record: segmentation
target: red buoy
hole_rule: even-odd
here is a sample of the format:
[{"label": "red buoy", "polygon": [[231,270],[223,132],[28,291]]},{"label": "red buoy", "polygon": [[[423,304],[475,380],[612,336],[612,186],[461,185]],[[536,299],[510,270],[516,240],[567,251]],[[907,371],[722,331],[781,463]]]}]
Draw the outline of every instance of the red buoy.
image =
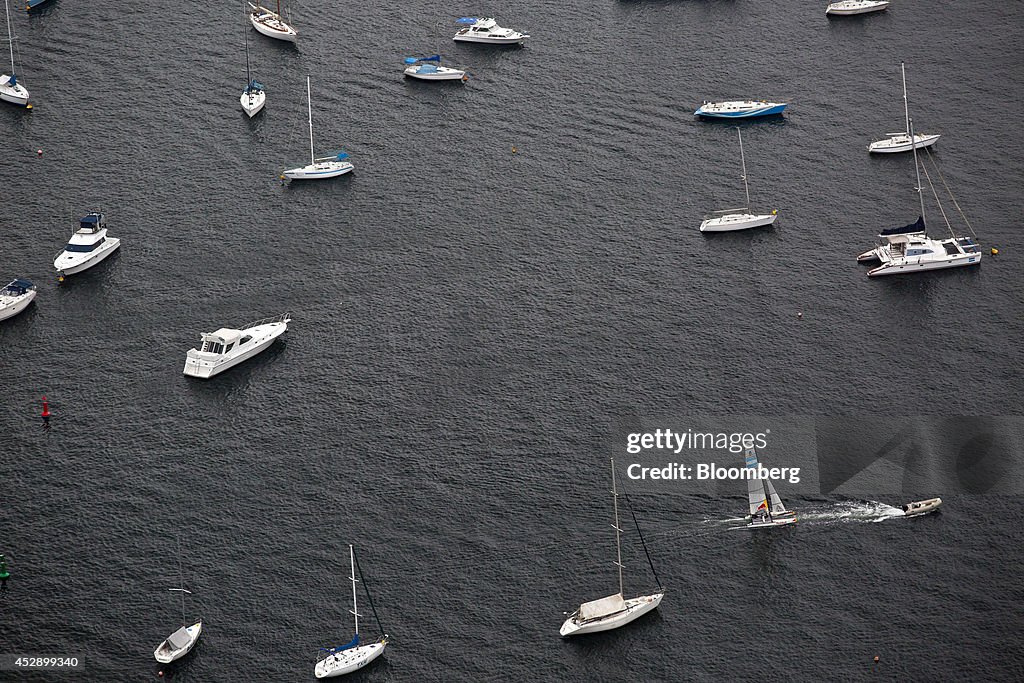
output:
[{"label": "red buoy", "polygon": [[48,402],[46,396],[42,396],[42,404],[43,404],[41,416],[44,424],[44,426],[49,426],[49,422],[51,415],[48,406]]}]

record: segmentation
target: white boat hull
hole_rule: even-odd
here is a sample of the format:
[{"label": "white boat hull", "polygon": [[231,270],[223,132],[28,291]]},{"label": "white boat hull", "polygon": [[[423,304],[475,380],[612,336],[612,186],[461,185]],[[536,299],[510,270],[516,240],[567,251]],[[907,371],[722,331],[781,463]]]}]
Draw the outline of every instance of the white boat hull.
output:
[{"label": "white boat hull", "polygon": [[240,98],[240,104],[247,115],[251,118],[262,110],[266,101],[266,94],[263,90],[254,92],[243,92]]},{"label": "white boat hull", "polygon": [[880,1],[878,2],[838,2],[828,5],[826,12],[826,16],[849,16],[874,12],[885,10],[890,3],[886,1]]},{"label": "white boat hull", "polygon": [[749,214],[728,214],[705,220],[700,225],[700,232],[728,232],[773,225],[777,217],[776,214],[757,215]]},{"label": "white boat hull", "polygon": [[405,76],[427,81],[466,80],[466,76],[465,71],[446,67],[436,67],[436,71],[422,72],[418,71],[419,66],[410,66],[404,70]]},{"label": "white boat hull", "polygon": [[911,152],[915,146],[919,149],[929,147],[935,144],[941,136],[939,135],[933,135],[915,134],[916,143],[907,135],[900,134],[889,138],[871,143],[868,147],[869,153],[894,153]]},{"label": "white boat hull", "polygon": [[518,44],[522,45],[530,36],[518,34],[516,36],[500,37],[490,37],[463,35],[459,34],[452,39],[457,42],[466,42],[486,44],[496,44],[501,45]]},{"label": "white boat hull", "polygon": [[386,640],[371,644],[354,647],[329,656],[316,663],[315,670],[315,677],[319,679],[340,676],[363,668],[383,654],[386,644]]},{"label": "white boat hull", "polygon": [[295,43],[297,38],[297,31],[281,19],[278,15],[273,12],[249,3],[253,11],[249,15],[252,26],[261,34],[271,38],[287,42]]},{"label": "white boat hull", "polygon": [[16,297],[12,297],[0,295],[0,321],[10,318],[20,313],[25,310],[35,297],[37,292],[34,288],[24,294]]},{"label": "white boat hull", "polygon": [[102,245],[94,251],[86,253],[63,251],[54,261],[54,268],[63,275],[69,275],[82,272],[97,265],[117,250],[120,244],[120,238],[106,238]]},{"label": "white boat hull", "polygon": [[942,502],[941,498],[928,499],[928,500],[913,502],[902,506],[905,516],[909,517],[927,514],[935,511],[941,506]]},{"label": "white boat hull", "polygon": [[887,261],[867,273],[869,277],[874,277],[936,270],[976,265],[980,265],[982,255],[979,251],[960,254],[950,255],[940,259],[906,258],[898,258]]},{"label": "white boat hull", "polygon": [[303,180],[320,179],[336,177],[350,172],[355,169],[352,163],[345,161],[328,161],[311,164],[304,167],[292,169],[284,171],[283,175],[287,178],[293,180]]},{"label": "white boat hull", "polygon": [[257,326],[243,331],[247,334],[251,334],[254,338],[249,347],[235,355],[229,357],[219,354],[205,353],[194,349],[188,350],[183,372],[186,376],[207,379],[223,372],[253,357],[266,350],[276,339],[287,331],[287,321]]},{"label": "white boat hull", "polygon": [[20,106],[25,106],[28,104],[29,96],[28,90],[19,84],[12,87],[8,81],[0,85],[0,100]]},{"label": "white boat hull", "polygon": [[154,656],[157,662],[164,663],[169,663],[181,658],[190,652],[200,637],[202,630],[202,622],[200,621],[187,628],[190,638],[189,642],[182,648],[175,650],[171,650],[166,640],[161,643],[154,652]]},{"label": "white boat hull", "polygon": [[563,638],[572,636],[605,631],[616,629],[629,623],[658,607],[665,593],[658,593],[652,595],[636,597],[625,601],[626,607],[624,611],[601,618],[581,623],[577,622],[575,616],[567,618],[560,629],[560,634]]},{"label": "white boat hull", "polygon": [[770,521],[762,522],[750,522],[745,528],[749,529],[766,528],[771,528],[793,524],[797,522],[797,518],[795,516],[779,517],[774,518]]}]

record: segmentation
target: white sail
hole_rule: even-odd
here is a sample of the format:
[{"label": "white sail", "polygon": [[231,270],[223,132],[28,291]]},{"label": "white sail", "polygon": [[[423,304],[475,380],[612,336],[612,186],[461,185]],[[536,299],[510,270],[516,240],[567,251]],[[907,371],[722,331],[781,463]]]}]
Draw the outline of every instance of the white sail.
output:
[{"label": "white sail", "polygon": [[[752,477],[747,479],[748,489],[749,512],[752,516],[757,514],[761,510],[769,510],[768,493],[765,488],[763,481],[758,478]],[[745,464],[746,468],[756,470],[759,464],[753,449],[747,449],[745,455]],[[771,491],[774,495],[773,501],[778,500],[781,507],[781,501],[772,487]]]},{"label": "white sail", "polygon": [[764,479],[764,483],[767,488],[769,493],[771,513],[772,515],[776,515],[787,512],[787,511],[781,499],[772,483],[770,479]]}]

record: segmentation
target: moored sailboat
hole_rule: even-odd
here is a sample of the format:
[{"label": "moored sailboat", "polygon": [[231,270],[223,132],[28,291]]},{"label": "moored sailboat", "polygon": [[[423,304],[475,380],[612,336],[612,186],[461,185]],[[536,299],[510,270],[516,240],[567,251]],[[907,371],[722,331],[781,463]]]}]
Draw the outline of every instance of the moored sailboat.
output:
[{"label": "moored sailboat", "polygon": [[297,31],[288,23],[284,21],[281,11],[280,0],[276,1],[276,12],[260,5],[258,0],[257,4],[248,3],[251,10],[249,15],[252,26],[260,33],[271,38],[294,43],[297,37]]},{"label": "moored sailboat", "polygon": [[31,105],[28,103],[30,95],[28,90],[19,82],[17,77],[14,56],[14,37],[10,21],[9,0],[5,0],[5,9],[11,65],[11,74],[0,74],[0,100],[31,109]]},{"label": "moored sailboat", "polygon": [[742,174],[746,200],[746,205],[741,208],[716,211],[713,215],[706,218],[700,225],[700,232],[723,232],[740,230],[773,225],[777,217],[777,209],[768,214],[752,214],[749,209],[750,201],[741,131],[737,128],[740,150]]},{"label": "moored sailboat", "polygon": [[308,115],[311,161],[309,165],[284,171],[281,177],[289,179],[321,179],[339,176],[354,170],[354,165],[347,161],[348,153],[339,152],[331,156],[318,158],[315,157],[313,134],[313,126],[311,110],[311,100],[310,79],[307,75],[307,95]]},{"label": "moored sailboat", "polygon": [[870,143],[868,147],[869,153],[896,153],[912,151],[915,146],[920,149],[934,145],[941,136],[937,134],[917,134],[911,137],[910,128],[910,122],[904,62],[901,62],[901,68],[905,114],[906,130],[901,133],[888,133],[889,138]]},{"label": "moored sailboat", "polygon": [[246,61],[247,84],[240,97],[240,104],[250,119],[263,109],[266,101],[266,94],[263,85],[251,77],[249,54],[247,36],[249,31],[243,30]]},{"label": "moored sailboat", "polygon": [[167,590],[180,593],[181,599],[182,625],[158,646],[154,652],[155,660],[161,663],[169,663],[183,657],[190,652],[198,640],[202,632],[203,626],[201,618],[189,626],[185,614],[185,605],[184,598],[185,594],[191,595],[191,591],[184,588],[181,558],[180,539],[178,545],[179,587]]}]

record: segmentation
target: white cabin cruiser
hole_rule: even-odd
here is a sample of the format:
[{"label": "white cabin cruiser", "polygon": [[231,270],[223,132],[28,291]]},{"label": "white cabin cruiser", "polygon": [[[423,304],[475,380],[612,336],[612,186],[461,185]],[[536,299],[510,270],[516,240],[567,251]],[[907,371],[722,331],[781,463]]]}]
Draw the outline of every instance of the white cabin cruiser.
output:
[{"label": "white cabin cruiser", "polygon": [[405,58],[404,62],[407,66],[404,71],[404,75],[413,78],[431,81],[460,80],[464,82],[469,79],[464,70],[447,67],[440,65],[441,55],[434,55],[429,57],[418,58],[412,57]]},{"label": "white cabin cruiser", "polygon": [[868,147],[869,153],[898,153],[912,151],[916,148],[920,149],[934,145],[941,136],[937,134],[915,134],[912,138],[910,132],[910,122],[905,73],[905,65],[901,61],[901,68],[905,113],[906,131],[897,133],[887,133],[888,138],[870,143]]},{"label": "white cabin cruiser", "polygon": [[16,279],[0,290],[0,321],[14,316],[26,309],[35,297],[37,293],[37,288],[32,282],[24,279]]},{"label": "white cabin cruiser", "polygon": [[250,16],[250,21],[253,27],[260,33],[271,38],[294,43],[297,37],[297,32],[293,27],[283,20],[280,8],[280,0],[277,0],[276,12],[258,4],[248,3],[251,9]]},{"label": "white cabin cruiser", "polygon": [[287,331],[287,324],[292,321],[286,314],[253,322],[240,329],[223,328],[211,333],[203,333],[201,337],[202,343],[200,349],[192,349],[188,351],[183,371],[185,375],[200,378],[209,378],[226,370],[264,351],[279,337]]},{"label": "white cabin cruiser", "polygon": [[202,630],[202,622],[198,621],[190,626],[183,626],[173,633],[156,648],[154,655],[157,662],[164,663],[170,663],[188,654],[200,637]]},{"label": "white cabin cruiser", "polygon": [[103,214],[99,212],[91,212],[80,220],[80,227],[72,236],[65,248],[56,256],[53,265],[61,276],[79,273],[98,264],[119,248],[120,238],[107,237],[107,230]]},{"label": "white cabin cruiser", "polygon": [[903,505],[902,508],[906,517],[921,515],[936,511],[941,506],[942,502],[941,498],[936,498],[913,502]]},{"label": "white cabin cruiser", "polygon": [[828,5],[826,11],[826,16],[847,16],[875,12],[885,10],[890,4],[888,0],[839,0]]},{"label": "white cabin cruiser", "polygon": [[461,17],[455,23],[467,25],[455,34],[453,41],[493,44],[523,44],[531,36],[514,30],[500,27],[493,18]]}]

